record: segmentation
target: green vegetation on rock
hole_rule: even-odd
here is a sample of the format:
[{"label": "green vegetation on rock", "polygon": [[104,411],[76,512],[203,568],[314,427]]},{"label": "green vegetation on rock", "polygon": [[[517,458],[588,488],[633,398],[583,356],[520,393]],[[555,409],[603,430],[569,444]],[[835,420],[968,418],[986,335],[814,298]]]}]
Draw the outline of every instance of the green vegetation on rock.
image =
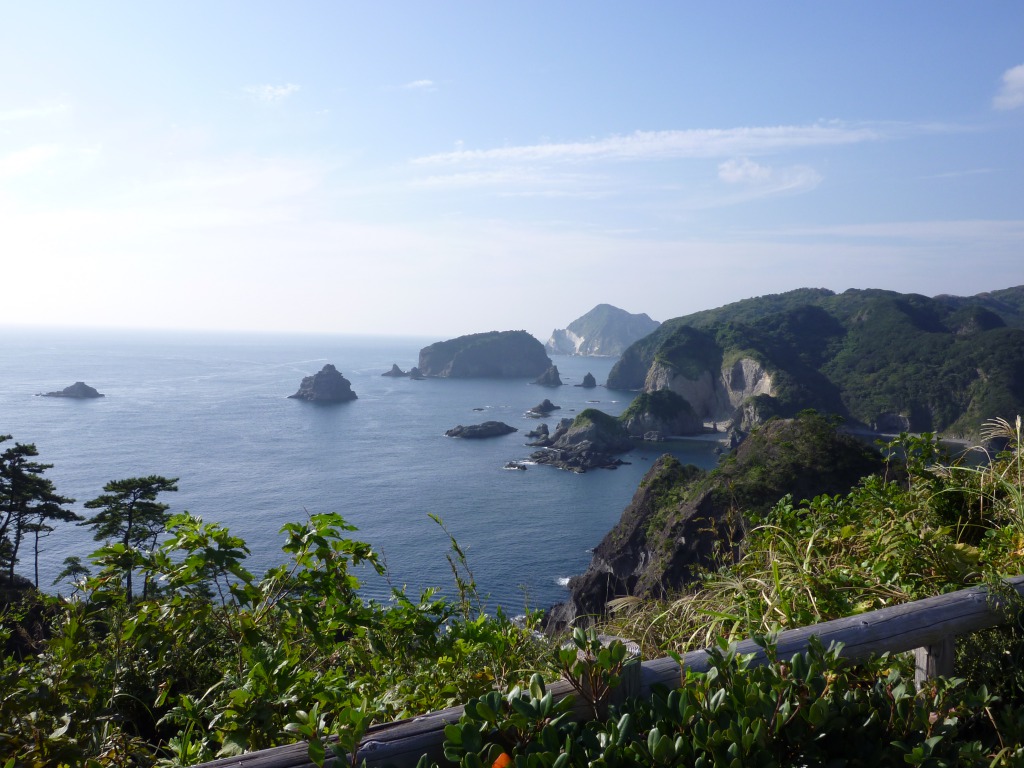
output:
[{"label": "green vegetation on rock", "polygon": [[751,299],[665,322],[658,330],[627,349],[608,377],[609,388],[642,389],[654,365],[691,382],[706,374],[715,382],[726,379],[731,366],[742,359],[754,360],[771,376],[772,392],[753,405],[762,419],[772,415],[791,416],[807,407],[838,415],[855,423],[886,432],[896,425],[912,430],[974,436],[984,420],[1024,410],[1024,286],[975,297],[929,297],[878,290],[850,290],[840,294],[813,288]]}]

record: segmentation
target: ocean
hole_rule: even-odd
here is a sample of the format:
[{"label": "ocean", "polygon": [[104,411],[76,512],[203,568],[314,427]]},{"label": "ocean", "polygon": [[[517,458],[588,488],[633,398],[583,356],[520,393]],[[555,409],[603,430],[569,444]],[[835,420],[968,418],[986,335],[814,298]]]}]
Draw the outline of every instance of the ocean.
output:
[{"label": "ocean", "polygon": [[[487,608],[519,613],[526,606],[541,609],[565,598],[567,578],[586,569],[592,549],[615,524],[651,463],[665,451],[706,469],[717,464],[716,442],[694,439],[640,445],[623,458],[629,465],[579,475],[539,465],[520,471],[503,469],[507,461],[528,459],[525,433],[545,421],[550,427],[590,406],[618,416],[628,405],[634,393],[576,387],[588,371],[603,384],[615,359],[553,356],[565,386],[547,389],[522,380],[413,380],[380,376],[396,362],[405,371],[417,363],[419,349],[439,339],[5,329],[0,334],[0,432],[21,443],[34,443],[58,492],[76,499],[75,512],[90,515],[82,503],[99,495],[109,480],[156,474],[178,478],[179,491],[160,497],[174,512],[185,511],[223,524],[247,541],[252,553],[248,566],[256,574],[282,561],[280,526],[318,512],[337,512],[359,529],[351,536],[369,542],[385,559],[388,577],[360,571],[365,597],[386,600],[392,587],[406,586],[414,595],[428,586],[453,594],[447,536],[427,514],[438,515],[463,549]],[[61,524],[41,545],[40,587],[67,591],[50,585],[68,555],[86,558],[98,545],[87,528]],[[303,377],[316,372],[332,362],[351,383],[358,400],[323,406],[290,399]],[[444,437],[446,429],[489,420],[505,421],[520,431],[498,438],[470,441]],[[37,393],[59,390],[79,380],[106,395],[92,400],[37,397]],[[562,408],[545,419],[530,418],[525,412],[547,397]],[[33,565],[28,551],[16,571],[31,578]]]}]

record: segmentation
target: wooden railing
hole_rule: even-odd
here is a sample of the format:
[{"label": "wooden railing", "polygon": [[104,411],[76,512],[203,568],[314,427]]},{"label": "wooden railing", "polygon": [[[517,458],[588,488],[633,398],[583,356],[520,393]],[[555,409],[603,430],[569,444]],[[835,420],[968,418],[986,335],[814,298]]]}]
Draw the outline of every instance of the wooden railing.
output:
[{"label": "wooden railing", "polygon": [[[776,653],[779,658],[788,658],[806,649],[810,637],[817,636],[825,647],[834,642],[844,644],[840,655],[852,661],[860,661],[884,653],[915,652],[918,683],[930,677],[952,674],[955,638],[1005,623],[1007,615],[1001,600],[982,586],[779,633],[776,639]],[[363,739],[359,755],[370,766],[414,766],[422,754],[440,756],[444,737],[443,726],[458,721],[464,712],[461,706],[434,712],[418,717],[372,727]],[[209,768],[312,768],[304,742],[203,764]],[[681,680],[680,666],[670,657],[634,664],[635,678],[627,682],[630,692],[641,696],[648,695],[655,685],[674,686]],[[696,672],[708,671],[710,654],[702,650],[686,654],[682,659],[685,667]],[[765,663],[764,650],[748,639],[737,645],[739,653],[755,655],[754,663]],[[547,686],[557,700],[574,692],[565,680]],[[1005,580],[1007,587],[1024,597],[1024,575]],[[591,709],[577,696],[575,715],[580,720],[587,719]]]}]

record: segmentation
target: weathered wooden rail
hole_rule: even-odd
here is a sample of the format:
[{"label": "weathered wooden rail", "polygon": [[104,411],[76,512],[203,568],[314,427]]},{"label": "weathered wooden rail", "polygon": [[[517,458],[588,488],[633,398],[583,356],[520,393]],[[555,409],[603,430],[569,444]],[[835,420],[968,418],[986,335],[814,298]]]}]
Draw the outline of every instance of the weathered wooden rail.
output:
[{"label": "weathered wooden rail", "polygon": [[[1007,618],[1002,601],[983,587],[977,587],[858,615],[782,632],[776,638],[777,657],[787,658],[806,649],[810,638],[816,635],[826,647],[835,641],[843,644],[841,655],[854,662],[884,653],[916,652],[918,682],[929,677],[952,674],[955,636],[968,634],[1005,623]],[[359,757],[365,758],[369,766],[414,766],[423,753],[439,756],[444,739],[443,727],[461,718],[463,707],[453,707],[414,718],[372,727],[363,739]],[[203,764],[209,768],[312,768],[304,742]],[[646,695],[658,684],[672,686],[680,681],[680,667],[672,658],[662,658],[637,664],[639,675],[632,683],[637,694]],[[709,669],[709,654],[702,650],[685,654],[683,664],[693,671],[701,672]],[[755,663],[766,661],[763,650],[751,640],[738,643],[739,653],[755,655]],[[557,700],[574,692],[568,683],[560,681],[547,687]],[[1005,580],[1005,585],[1024,597],[1024,575]],[[576,716],[582,720],[588,716],[589,706],[577,697]]]}]

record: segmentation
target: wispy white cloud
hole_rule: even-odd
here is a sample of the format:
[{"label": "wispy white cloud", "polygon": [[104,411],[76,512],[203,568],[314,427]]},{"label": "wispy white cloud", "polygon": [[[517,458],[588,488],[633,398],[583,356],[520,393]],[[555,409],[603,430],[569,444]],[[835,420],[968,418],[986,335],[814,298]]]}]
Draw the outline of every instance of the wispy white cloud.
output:
[{"label": "wispy white cloud", "polygon": [[71,108],[65,104],[53,104],[42,106],[4,110],[0,110],[0,122],[9,122],[42,118],[68,113]]},{"label": "wispy white cloud", "polygon": [[255,99],[262,102],[271,103],[278,102],[292,95],[300,90],[301,86],[293,83],[289,83],[284,85],[277,85],[267,84],[247,86],[243,89],[246,94]]},{"label": "wispy white cloud", "polygon": [[991,174],[994,169],[990,168],[979,168],[975,169],[970,169],[959,171],[952,171],[928,175],[922,177],[923,179],[930,180],[948,179]]},{"label": "wispy white cloud", "polygon": [[419,79],[403,84],[401,88],[412,90],[434,90],[436,86],[435,82],[429,79]]},{"label": "wispy white cloud", "polygon": [[725,161],[718,166],[718,179],[739,191],[720,199],[711,196],[707,198],[707,204],[715,207],[734,204],[751,200],[783,194],[794,194],[808,191],[818,186],[823,178],[814,168],[801,165],[777,168],[754,162],[746,158]]},{"label": "wispy white cloud", "polygon": [[642,131],[589,141],[524,145],[481,150],[459,150],[430,155],[414,159],[414,164],[459,164],[485,162],[561,162],[615,160],[653,160],[677,158],[707,158],[757,155],[804,147],[853,144],[882,140],[889,133],[881,127],[847,125],[842,123],[819,123],[802,126],[747,127],[729,129]]},{"label": "wispy white cloud", "polygon": [[771,180],[773,173],[770,167],[752,161],[748,158],[732,159],[722,162],[718,168],[718,175],[721,180],[730,184],[739,184],[762,183]]},{"label": "wispy white cloud", "polygon": [[1024,106],[1024,64],[1020,64],[1007,70],[1002,76],[1002,85],[993,99],[993,107],[998,110],[1012,110]]}]

